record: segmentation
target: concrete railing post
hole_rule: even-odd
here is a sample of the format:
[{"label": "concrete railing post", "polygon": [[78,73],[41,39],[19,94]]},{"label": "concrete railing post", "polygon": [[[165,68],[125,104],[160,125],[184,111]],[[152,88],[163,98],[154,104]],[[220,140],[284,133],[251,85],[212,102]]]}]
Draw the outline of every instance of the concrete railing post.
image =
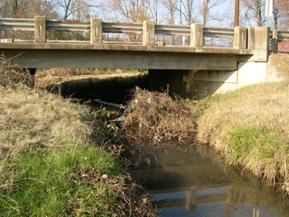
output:
[{"label": "concrete railing post", "polygon": [[203,25],[201,24],[191,24],[191,28],[190,41],[190,46],[196,48],[202,48],[203,46],[203,39],[204,41],[203,32]]},{"label": "concrete railing post", "polygon": [[245,27],[235,27],[234,32],[234,42],[233,47],[236,49],[246,49],[247,47],[247,28]]},{"label": "concrete railing post", "polygon": [[274,53],[278,53],[278,37],[279,33],[277,29],[274,29],[272,32],[272,52]]},{"label": "concrete railing post", "polygon": [[254,49],[256,53],[259,53],[259,55],[263,56],[263,59],[266,60],[268,59],[269,50],[270,36],[270,31],[269,27],[256,27],[255,30],[255,45]]},{"label": "concrete railing post", "polygon": [[34,34],[34,42],[37,43],[45,43],[46,41],[46,20],[45,16],[35,16],[34,19],[34,29],[35,27]]},{"label": "concrete railing post", "polygon": [[143,46],[153,47],[155,43],[155,23],[151,21],[144,21],[143,24]]},{"label": "concrete railing post", "polygon": [[268,27],[255,27],[255,49],[257,50],[261,50],[268,51],[269,47],[269,41],[270,31]]},{"label": "concrete railing post", "polygon": [[100,19],[91,19],[90,22],[90,43],[93,44],[101,44],[103,43],[103,39],[102,32],[103,34],[102,27],[102,20]]}]

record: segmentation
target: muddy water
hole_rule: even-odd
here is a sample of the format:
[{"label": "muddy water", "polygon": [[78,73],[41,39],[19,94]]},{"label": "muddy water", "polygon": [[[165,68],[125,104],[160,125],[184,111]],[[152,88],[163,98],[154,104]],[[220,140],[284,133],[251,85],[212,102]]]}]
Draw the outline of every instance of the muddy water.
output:
[{"label": "muddy water", "polygon": [[154,157],[157,163],[153,168],[131,171],[132,176],[139,180],[148,191],[149,198],[154,202],[161,217],[289,217],[289,200],[275,195],[271,190],[252,178],[241,176],[235,171],[230,168],[225,167],[222,159],[218,159],[215,155],[207,151],[190,147],[189,149],[170,147],[157,150]]}]

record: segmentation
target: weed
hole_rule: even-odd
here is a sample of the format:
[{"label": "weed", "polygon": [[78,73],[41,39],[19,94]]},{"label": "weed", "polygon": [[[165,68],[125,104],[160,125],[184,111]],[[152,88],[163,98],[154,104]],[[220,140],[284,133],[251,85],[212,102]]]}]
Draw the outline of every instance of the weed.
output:
[{"label": "weed", "polygon": [[10,64],[9,60],[7,60],[4,56],[0,56],[0,86],[4,87],[8,87],[13,88],[20,85],[21,86],[22,85],[30,87],[33,86],[34,81],[33,80],[33,79],[27,70],[22,70],[17,67]]}]

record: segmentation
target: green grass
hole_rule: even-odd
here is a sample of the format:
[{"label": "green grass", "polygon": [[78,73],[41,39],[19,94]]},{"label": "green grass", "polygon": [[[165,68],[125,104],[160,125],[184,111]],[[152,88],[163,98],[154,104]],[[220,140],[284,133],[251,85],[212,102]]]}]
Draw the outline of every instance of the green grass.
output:
[{"label": "green grass", "polygon": [[269,132],[267,130],[249,127],[242,127],[244,128],[239,128],[233,131],[229,134],[228,139],[226,143],[226,151],[227,159],[229,164],[234,165],[239,164],[253,172],[257,176],[266,178],[271,184],[275,184],[277,180],[276,180],[281,174],[283,178],[286,176],[288,171],[286,171],[286,165],[289,159],[289,148],[288,144],[284,143],[275,133]]},{"label": "green grass", "polygon": [[112,184],[104,182],[85,182],[77,178],[76,171],[84,171],[93,169],[98,170],[103,174],[110,176],[118,175],[120,171],[119,167],[112,157],[97,148],[91,146],[87,147],[75,146],[77,147],[66,150],[52,149],[44,153],[38,152],[33,153],[27,152],[19,154],[13,159],[7,162],[7,165],[0,176],[0,183],[4,183],[13,175],[13,185],[0,188],[0,216],[6,217],[29,216],[114,216],[114,211],[112,208],[117,201],[118,196]]}]

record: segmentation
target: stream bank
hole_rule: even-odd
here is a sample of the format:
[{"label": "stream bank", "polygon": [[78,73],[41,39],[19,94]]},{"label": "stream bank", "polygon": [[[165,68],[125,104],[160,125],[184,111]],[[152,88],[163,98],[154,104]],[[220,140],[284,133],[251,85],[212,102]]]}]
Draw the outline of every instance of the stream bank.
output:
[{"label": "stream bank", "polygon": [[0,216],[7,217],[38,216],[134,216],[156,216],[150,201],[143,197],[144,189],[137,185],[125,170],[125,166],[115,158],[112,152],[105,151],[101,144],[96,142],[92,126],[94,115],[88,106],[73,102],[69,99],[64,99],[60,96],[51,94],[39,89],[32,89],[26,86],[29,82],[29,74],[24,74],[16,69],[12,69],[7,65],[0,64],[0,93],[1,99],[0,106],[1,110],[0,115]]},{"label": "stream bank", "polygon": [[[114,113],[104,107],[94,108],[90,111],[94,119],[92,125],[93,131],[98,133],[92,138],[122,165],[129,169],[134,177],[138,179],[134,174],[133,170],[137,170],[146,175],[147,179],[157,174],[162,174],[157,177],[159,184],[155,187],[151,184],[142,183],[150,192],[149,197],[157,203],[159,197],[165,197],[153,191],[172,183],[177,183],[177,187],[173,184],[167,188],[182,188],[184,176],[189,180],[185,187],[195,187],[199,181],[192,181],[192,178],[204,176],[208,170],[210,175],[219,171],[214,166],[203,168],[201,162],[208,162],[208,158],[204,161],[189,162],[188,170],[183,169],[183,165],[177,166],[171,174],[169,169],[162,173],[164,166],[159,170],[159,163],[163,157],[157,155],[159,149],[163,151],[168,162],[173,162],[171,152],[180,159],[187,158],[182,155],[177,155],[175,150],[170,151],[170,147],[188,148],[195,151],[194,144],[201,144],[209,146],[218,151],[228,164],[240,169],[244,169],[277,190],[282,190],[282,193],[286,193],[288,152],[286,140],[287,125],[286,108],[279,105],[287,105],[288,83],[278,83],[274,84],[258,85],[220,96],[214,96],[199,101],[181,100],[168,100],[164,94],[146,94],[144,99],[135,97],[131,102],[130,109],[126,110],[125,117],[134,117],[124,123],[129,123],[125,129],[119,124],[112,121],[123,114],[118,111]],[[220,187],[208,184],[208,191],[227,191],[233,183],[230,178],[235,177],[230,173],[219,173],[211,178],[207,176],[206,180],[219,179],[231,180]],[[274,214],[265,211],[265,216],[287,216],[277,210]],[[288,206],[288,198],[278,198],[277,201]],[[212,209],[224,209],[223,205],[212,203]],[[241,207],[249,201],[236,199]],[[189,171],[195,171],[196,168],[201,168],[200,173],[193,174]],[[200,216],[200,214],[189,212],[189,216]],[[266,187],[252,194],[261,194]],[[271,192],[268,197],[275,201],[275,197]],[[186,120],[184,125],[189,127],[181,128],[182,120]],[[148,112],[152,107],[161,111]],[[191,154],[186,157],[194,159],[194,154],[187,150]],[[271,205],[265,201],[265,207],[271,209]],[[178,195],[185,193],[181,190],[174,192]],[[168,198],[159,199],[163,205]],[[126,138],[127,132],[135,138]],[[173,216],[179,216],[183,211],[179,211]],[[186,136],[179,139],[179,132]],[[165,97],[165,102],[158,98],[159,96]],[[168,123],[180,121],[174,126]],[[247,194],[240,193],[241,197],[248,197]],[[163,177],[168,183],[159,181]],[[174,177],[175,181],[169,181],[169,177]],[[162,216],[169,216],[166,210]],[[135,99],[143,103],[133,103]],[[154,130],[158,129],[156,134],[149,130]],[[221,168],[226,168],[225,164],[221,164]],[[255,203],[255,215],[258,215]],[[141,119],[137,119],[140,115],[145,116]],[[170,122],[166,122],[165,117],[169,118]],[[179,175],[182,170],[186,175]],[[251,216],[244,213],[240,216]],[[173,109],[169,106],[173,102]],[[197,194],[204,194],[204,192],[197,192]],[[138,136],[145,135],[144,139]],[[188,209],[194,211],[193,207]],[[170,153],[166,154],[165,149]],[[265,107],[264,112],[260,112]],[[169,132],[168,137],[165,132]],[[231,209],[236,209],[233,205]],[[138,181],[142,182],[140,177]],[[231,214],[235,216],[240,214]]]},{"label": "stream bank", "polygon": [[[222,95],[217,95],[198,100],[186,100],[178,99],[174,101],[166,97],[166,94],[155,94],[150,92],[140,91],[130,103],[129,109],[125,123],[126,134],[130,135],[135,142],[152,138],[153,143],[163,142],[161,140],[167,138],[167,140],[182,140],[183,135],[190,142],[211,146],[225,157],[227,163],[241,169],[247,169],[254,175],[261,180],[265,180],[268,184],[287,195],[288,191],[288,162],[289,158],[288,141],[288,131],[289,127],[287,115],[288,102],[288,81],[283,82],[255,85]],[[146,82],[137,83],[139,74],[134,74],[134,78],[128,82],[121,83],[121,86],[128,88],[124,93],[129,93],[129,97],[119,97],[118,93],[122,91],[117,91],[116,98],[123,100],[132,99],[134,86],[139,85],[144,88]],[[101,86],[104,93],[106,89],[113,96],[115,95],[111,90],[111,84],[117,88],[117,79],[113,79],[107,85]],[[184,112],[177,113],[173,110],[179,110]],[[190,112],[189,118],[187,115],[189,108]]]}]

